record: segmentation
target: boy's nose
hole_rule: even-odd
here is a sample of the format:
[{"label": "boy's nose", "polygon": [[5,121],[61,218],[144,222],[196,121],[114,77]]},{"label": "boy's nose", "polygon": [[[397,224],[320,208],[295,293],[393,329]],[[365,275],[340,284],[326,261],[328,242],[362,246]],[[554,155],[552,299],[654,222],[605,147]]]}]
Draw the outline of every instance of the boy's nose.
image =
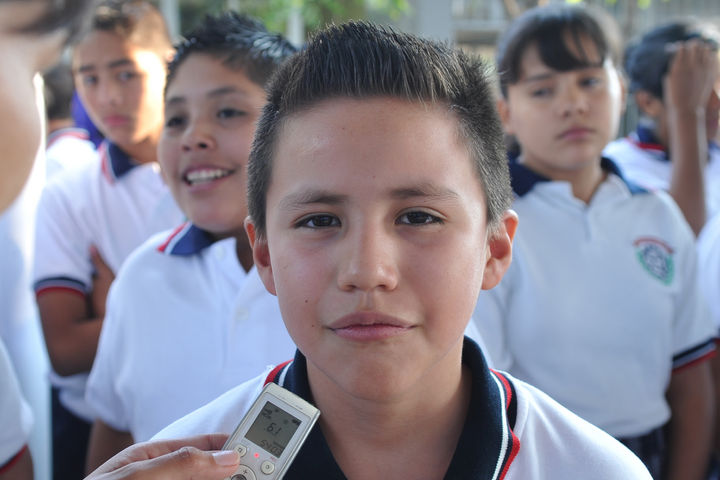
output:
[{"label": "boy's nose", "polygon": [[122,102],[122,93],[121,89],[116,86],[111,82],[100,82],[98,89],[98,98],[101,103],[105,105],[115,107],[119,106]]},{"label": "boy's nose", "polygon": [[363,228],[353,232],[347,232],[343,241],[344,247],[340,252],[341,257],[338,278],[339,287],[346,292],[355,290],[368,291],[377,289],[390,291],[396,287],[398,282],[398,272],[396,260],[396,247],[391,240],[390,235],[381,231],[381,229]]},{"label": "boy's nose", "polygon": [[587,98],[576,86],[570,86],[565,89],[559,100],[559,106],[560,114],[564,117],[573,115],[586,113],[588,109]]},{"label": "boy's nose", "polygon": [[186,130],[182,138],[182,150],[188,152],[194,150],[207,150],[215,148],[216,142],[212,134],[210,129],[199,123],[191,123]]}]

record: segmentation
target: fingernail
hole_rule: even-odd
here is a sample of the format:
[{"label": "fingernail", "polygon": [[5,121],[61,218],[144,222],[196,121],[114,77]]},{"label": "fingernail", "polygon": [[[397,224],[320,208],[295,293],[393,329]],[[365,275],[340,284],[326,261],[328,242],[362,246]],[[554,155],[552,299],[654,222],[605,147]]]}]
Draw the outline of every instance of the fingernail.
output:
[{"label": "fingernail", "polygon": [[237,464],[239,461],[239,455],[236,451],[232,450],[227,450],[223,451],[217,451],[212,454],[214,460],[218,465],[223,466],[228,466]]}]

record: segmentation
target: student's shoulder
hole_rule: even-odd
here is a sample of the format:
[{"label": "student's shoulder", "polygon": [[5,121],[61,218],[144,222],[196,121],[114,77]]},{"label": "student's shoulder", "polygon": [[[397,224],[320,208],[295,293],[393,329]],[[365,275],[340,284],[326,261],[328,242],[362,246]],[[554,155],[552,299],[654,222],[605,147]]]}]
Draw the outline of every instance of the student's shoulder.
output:
[{"label": "student's shoulder", "polygon": [[171,439],[210,433],[222,433],[231,434],[261,391],[266,379],[273,367],[269,367],[256,377],[233,388],[209,403],[174,422],[155,435],[151,440]]},{"label": "student's shoulder", "polygon": [[99,181],[102,175],[102,166],[97,152],[92,152],[93,158],[86,157],[82,161],[72,162],[66,162],[63,167],[49,178],[43,192],[44,196],[65,196],[77,198],[77,196],[89,191],[89,186]]},{"label": "student's shoulder", "polygon": [[508,472],[507,480],[524,478],[547,479],[563,478],[604,479],[615,478],[648,480],[651,478],[641,461],[619,442],[603,431],[570,412],[537,388],[516,379],[506,374],[513,384],[517,397],[517,414],[514,432],[520,443],[520,449]]}]

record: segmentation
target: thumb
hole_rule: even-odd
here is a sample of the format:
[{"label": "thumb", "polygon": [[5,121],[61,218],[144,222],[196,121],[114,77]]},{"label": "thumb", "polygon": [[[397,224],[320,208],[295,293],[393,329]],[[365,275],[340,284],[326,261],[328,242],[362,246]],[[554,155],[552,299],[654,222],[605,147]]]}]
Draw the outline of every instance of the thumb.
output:
[{"label": "thumb", "polygon": [[237,452],[232,450],[211,452],[200,450],[194,447],[184,447],[176,451],[159,457],[128,465],[129,468],[133,466],[137,469],[130,477],[135,480],[165,479],[172,480],[221,480],[232,475],[236,471],[239,464],[239,456]]}]

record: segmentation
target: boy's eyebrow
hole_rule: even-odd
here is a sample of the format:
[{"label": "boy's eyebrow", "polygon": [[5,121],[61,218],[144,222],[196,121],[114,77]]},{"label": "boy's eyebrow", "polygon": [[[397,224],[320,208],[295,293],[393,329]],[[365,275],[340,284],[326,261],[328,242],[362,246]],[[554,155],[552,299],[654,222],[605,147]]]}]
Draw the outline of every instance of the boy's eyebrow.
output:
[{"label": "boy's eyebrow", "polygon": [[[133,64],[132,60],[126,58],[122,58],[108,63],[106,67],[110,69]],[[96,70],[96,65],[92,64],[88,64],[86,65],[82,65],[75,70],[76,73],[84,73]]]},{"label": "boy's eyebrow", "polygon": [[305,205],[314,204],[322,204],[337,205],[347,201],[348,195],[336,194],[328,191],[312,189],[291,194],[283,198],[279,203],[279,207],[282,209],[292,209],[301,207]]},{"label": "boy's eyebrow", "polygon": [[553,77],[556,74],[553,72],[544,72],[531,76],[527,77],[521,80],[521,83],[529,83],[533,82],[546,80]]},{"label": "boy's eyebrow", "polygon": [[[216,97],[220,97],[225,95],[232,94],[247,95],[244,91],[233,86],[223,86],[212,90],[205,95],[211,98]],[[184,103],[186,101],[186,97],[180,95],[176,95],[166,99],[165,104],[167,106]]]},{"label": "boy's eyebrow", "polygon": [[[338,205],[347,201],[348,196],[343,194],[338,194],[323,190],[309,190],[288,195],[280,201],[279,206],[282,209],[291,209],[300,207],[311,204],[317,204]],[[450,189],[439,187],[429,183],[425,183],[418,185],[398,188],[390,190],[390,197],[394,199],[426,198],[430,198],[438,200],[456,200],[461,197],[454,191]]]}]

